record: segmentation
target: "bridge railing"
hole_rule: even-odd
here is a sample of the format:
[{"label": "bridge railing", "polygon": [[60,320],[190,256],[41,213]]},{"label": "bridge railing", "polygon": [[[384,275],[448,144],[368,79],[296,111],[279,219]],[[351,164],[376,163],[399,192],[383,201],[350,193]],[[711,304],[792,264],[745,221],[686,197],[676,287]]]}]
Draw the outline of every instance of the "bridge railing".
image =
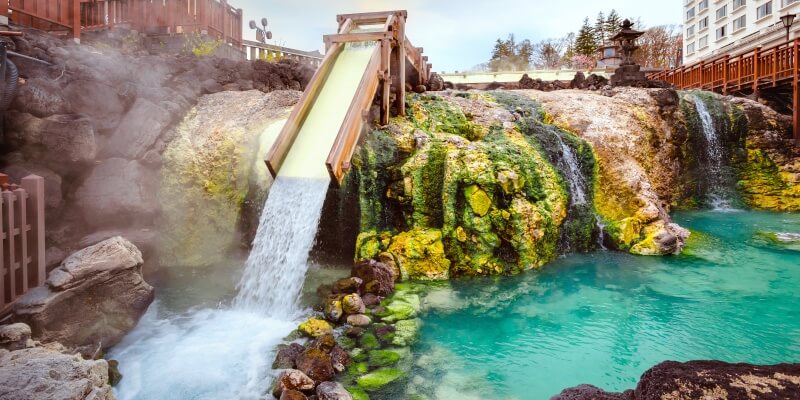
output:
[{"label": "bridge railing", "polygon": [[242,45],[242,10],[230,6],[226,0],[160,0],[156,1],[142,0],[9,0],[7,8],[0,4],[0,15],[8,16],[14,24],[47,31],[61,32],[79,40],[82,32],[108,28],[121,23],[141,32],[170,34],[174,33],[203,32],[213,37],[221,39],[226,43],[238,47]]},{"label": "bridge railing", "polygon": [[748,52],[733,56],[727,55],[666,71],[650,74],[650,79],[667,81],[680,89],[702,89],[727,93],[733,90],[749,90],[756,91],[764,87],[773,87],[792,82],[796,76],[798,52],[800,44],[800,38],[765,49],[756,48]]},{"label": "bridge railing", "polygon": [[20,185],[10,184],[7,174],[0,174],[0,315],[4,314],[13,302],[31,289],[44,283],[46,273],[45,269],[44,192],[44,178],[34,175],[30,175],[21,179]]}]

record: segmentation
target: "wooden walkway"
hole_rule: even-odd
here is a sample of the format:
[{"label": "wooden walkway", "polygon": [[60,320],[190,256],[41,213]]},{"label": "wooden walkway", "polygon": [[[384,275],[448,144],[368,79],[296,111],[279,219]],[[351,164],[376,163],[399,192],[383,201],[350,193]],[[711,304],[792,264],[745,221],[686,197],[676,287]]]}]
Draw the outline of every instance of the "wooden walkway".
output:
[{"label": "wooden walkway", "polygon": [[791,97],[791,108],[793,119],[793,137],[796,145],[800,145],[800,90],[798,86],[798,74],[800,67],[798,60],[800,56],[800,38],[765,49],[758,47],[748,52],[735,56],[727,55],[671,70],[650,74],[649,79],[667,81],[679,89],[691,89],[711,91],[727,95],[753,95],[760,96],[767,92],[785,94]]}]

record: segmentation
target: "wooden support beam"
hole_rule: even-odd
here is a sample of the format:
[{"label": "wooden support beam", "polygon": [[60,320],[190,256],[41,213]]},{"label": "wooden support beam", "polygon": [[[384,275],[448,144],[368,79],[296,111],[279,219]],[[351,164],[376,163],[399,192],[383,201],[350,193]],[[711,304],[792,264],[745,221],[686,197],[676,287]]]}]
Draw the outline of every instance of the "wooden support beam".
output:
[{"label": "wooden support beam", "polygon": [[795,146],[800,146],[800,82],[798,82],[800,71],[800,60],[797,59],[800,55],[800,41],[796,38],[793,44],[793,77],[792,81],[793,91],[792,101],[793,105],[792,109],[793,123],[793,137]]},{"label": "wooden support beam", "polygon": [[354,42],[377,41],[389,38],[392,38],[392,33],[388,32],[364,32],[362,33],[354,33],[338,34],[324,35],[323,40],[327,43],[341,43]]},{"label": "wooden support beam", "polygon": [[397,112],[399,116],[405,116],[405,95],[406,91],[405,82],[406,73],[405,69],[406,63],[406,51],[405,40],[406,42],[405,27],[406,17],[404,14],[403,17],[398,19],[398,26],[397,35],[399,43],[398,42],[397,50],[399,61],[397,75],[399,79],[397,86],[398,89],[396,103]]},{"label": "wooden support beam", "polygon": [[405,20],[408,14],[406,10],[395,10],[397,11],[375,12],[343,14],[337,15],[337,20],[341,23],[348,18],[353,20],[355,23],[365,24],[381,22],[385,21],[390,15],[396,15]]}]

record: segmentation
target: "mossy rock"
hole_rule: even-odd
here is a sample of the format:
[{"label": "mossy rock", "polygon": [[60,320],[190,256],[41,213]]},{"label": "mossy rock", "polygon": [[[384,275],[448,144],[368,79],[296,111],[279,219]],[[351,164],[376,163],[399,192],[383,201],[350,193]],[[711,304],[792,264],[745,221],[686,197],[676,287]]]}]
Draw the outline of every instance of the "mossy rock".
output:
[{"label": "mossy rock", "polygon": [[378,314],[384,322],[395,322],[412,318],[416,316],[420,308],[420,300],[418,295],[414,294],[408,294],[399,298],[396,294],[387,304],[384,305],[384,310],[378,313]]},{"label": "mossy rock", "polygon": [[316,318],[311,318],[306,321],[302,323],[298,326],[298,330],[306,336],[314,338],[322,336],[328,334],[332,334],[333,330],[332,325],[328,322],[324,320]]},{"label": "mossy rock", "polygon": [[419,333],[420,323],[418,318],[398,321],[395,325],[394,337],[391,343],[398,346],[409,346],[416,342]]},{"label": "mossy rock", "polygon": [[370,400],[368,393],[364,390],[356,386],[349,386],[351,387],[346,387],[346,389],[352,396],[353,400]]},{"label": "mossy rock", "polygon": [[353,361],[359,363],[357,362],[362,362],[367,360],[368,354],[367,352],[360,348],[353,348],[349,353],[350,356]]},{"label": "mossy rock", "polygon": [[757,231],[754,235],[751,241],[754,244],[758,246],[781,250],[800,252],[800,233],[773,232],[761,231]]},{"label": "mossy rock", "polygon": [[359,387],[367,391],[374,391],[380,389],[393,382],[405,377],[405,373],[401,370],[394,368],[382,368],[357,378],[356,382]]},{"label": "mossy rock", "polygon": [[365,350],[371,350],[376,349],[380,347],[380,343],[376,336],[372,333],[365,333],[359,340],[361,348]]},{"label": "mossy rock", "polygon": [[393,365],[400,361],[401,357],[400,352],[393,350],[386,349],[384,350],[373,350],[369,352],[368,363],[370,367],[385,367]]},{"label": "mossy rock", "polygon": [[413,280],[445,280],[449,278],[450,261],[446,258],[441,231],[434,229],[414,229],[407,232],[403,232],[393,237],[387,251],[393,255],[403,276]]}]

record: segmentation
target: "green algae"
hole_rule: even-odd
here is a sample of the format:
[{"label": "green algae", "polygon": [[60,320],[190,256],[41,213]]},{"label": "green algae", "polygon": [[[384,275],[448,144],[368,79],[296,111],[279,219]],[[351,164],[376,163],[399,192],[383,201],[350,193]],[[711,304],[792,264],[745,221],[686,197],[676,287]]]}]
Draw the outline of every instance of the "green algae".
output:
[{"label": "green algae", "polygon": [[374,391],[380,389],[393,382],[405,376],[405,374],[402,370],[394,368],[381,368],[360,377],[356,379],[357,385],[361,388],[367,391]]}]

